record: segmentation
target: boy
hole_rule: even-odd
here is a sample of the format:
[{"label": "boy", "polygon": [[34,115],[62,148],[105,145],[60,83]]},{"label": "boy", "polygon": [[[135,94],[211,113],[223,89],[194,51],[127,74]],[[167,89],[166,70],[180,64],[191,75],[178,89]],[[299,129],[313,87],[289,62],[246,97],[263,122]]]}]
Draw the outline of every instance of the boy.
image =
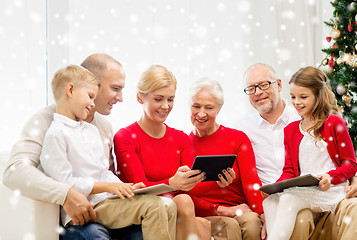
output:
[{"label": "boy", "polygon": [[[109,170],[109,161],[105,158],[100,136],[96,127],[82,120],[87,118],[90,111],[94,106],[94,100],[100,87],[100,83],[92,73],[82,67],[71,65],[56,72],[52,82],[52,88],[56,103],[56,112],[52,123],[45,136],[40,159],[43,168],[46,174],[58,181],[66,182],[78,191],[84,194],[94,206],[98,222],[109,228],[120,228],[134,224],[142,224],[142,228],[144,239],[174,239],[176,216],[169,218],[165,206],[159,196],[142,195],[133,197],[133,190],[144,186],[141,182],[135,185],[123,183]],[[66,213],[62,210],[62,221],[65,225],[72,222]],[[117,196],[120,198],[108,198],[112,196]]]}]

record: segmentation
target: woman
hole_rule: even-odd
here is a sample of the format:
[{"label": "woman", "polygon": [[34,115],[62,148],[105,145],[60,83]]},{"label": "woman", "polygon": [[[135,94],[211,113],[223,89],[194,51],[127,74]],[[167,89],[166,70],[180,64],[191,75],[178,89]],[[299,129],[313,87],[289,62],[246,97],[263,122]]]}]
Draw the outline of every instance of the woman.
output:
[{"label": "woman", "polygon": [[200,183],[189,192],[194,202],[197,216],[205,217],[211,221],[212,231],[212,235],[217,239],[260,239],[261,225],[259,214],[261,214],[261,219],[264,221],[262,206],[263,199],[258,189],[261,184],[256,171],[254,153],[249,139],[243,132],[222,126],[216,122],[216,118],[224,102],[222,89],[219,83],[211,79],[205,78],[194,83],[190,90],[191,110],[191,119],[194,129],[190,135],[193,145],[195,155],[221,155],[236,154],[237,157],[232,169],[223,170],[223,175],[227,177],[227,182],[220,173],[219,177],[221,182],[204,182]]},{"label": "woman", "polygon": [[[189,191],[198,183],[204,179],[204,174],[197,170],[190,170],[193,160],[193,152],[189,137],[183,132],[167,126],[164,122],[172,109],[174,101],[176,88],[176,80],[173,74],[164,67],[159,65],[153,65],[148,70],[143,73],[138,85],[137,101],[143,106],[143,113],[140,120],[118,131],[114,137],[114,148],[117,159],[117,167],[120,179],[130,182],[142,182],[147,186],[155,185],[160,183],[164,183],[174,187],[178,191]],[[189,195],[172,193],[165,196],[172,197],[177,206],[177,221],[176,238],[179,240],[185,240],[192,235],[197,236],[201,239],[210,239],[210,223],[205,219],[195,217],[194,205]],[[199,175],[189,178],[189,176],[197,174]]]}]

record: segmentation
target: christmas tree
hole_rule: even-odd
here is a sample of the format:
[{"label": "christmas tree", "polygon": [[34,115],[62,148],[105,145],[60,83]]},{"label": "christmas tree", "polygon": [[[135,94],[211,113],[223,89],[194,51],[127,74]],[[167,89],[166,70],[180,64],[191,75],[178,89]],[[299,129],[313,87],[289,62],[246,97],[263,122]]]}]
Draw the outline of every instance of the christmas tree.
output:
[{"label": "christmas tree", "polygon": [[331,86],[336,96],[349,132],[352,139],[355,150],[357,150],[357,4],[356,0],[336,0],[331,3],[334,8],[333,16],[329,21],[324,23],[331,28],[330,36],[325,38],[332,45],[328,48],[322,49],[323,52],[327,54],[326,58],[322,61],[322,65],[324,65],[324,70],[330,80]]}]

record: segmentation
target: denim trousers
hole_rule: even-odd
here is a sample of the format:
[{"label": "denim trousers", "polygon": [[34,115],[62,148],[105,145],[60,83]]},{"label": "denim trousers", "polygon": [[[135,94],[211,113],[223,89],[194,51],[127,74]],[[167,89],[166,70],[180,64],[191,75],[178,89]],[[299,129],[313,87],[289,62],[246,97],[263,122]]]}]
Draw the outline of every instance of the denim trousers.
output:
[{"label": "denim trousers", "polygon": [[103,225],[96,223],[87,223],[86,225],[80,226],[71,225],[66,227],[61,235],[60,235],[62,240],[100,240],[98,239],[105,240],[143,240],[142,233],[140,225],[134,225],[119,229],[114,229],[110,230],[106,229]]}]

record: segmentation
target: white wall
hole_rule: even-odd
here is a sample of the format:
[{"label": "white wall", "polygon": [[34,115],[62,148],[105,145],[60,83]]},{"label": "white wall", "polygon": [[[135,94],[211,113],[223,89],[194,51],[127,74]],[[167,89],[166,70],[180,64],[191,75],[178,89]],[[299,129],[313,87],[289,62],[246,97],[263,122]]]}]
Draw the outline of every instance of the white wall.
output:
[{"label": "white wall", "polygon": [[[228,0],[224,1],[208,0],[108,0],[104,1],[90,0],[64,0],[60,1],[18,0],[10,3],[0,2],[0,41],[1,49],[0,76],[5,87],[0,90],[0,107],[5,110],[0,121],[2,128],[1,132],[0,149],[9,149],[18,136],[21,128],[29,114],[46,104],[46,96],[49,103],[53,102],[51,92],[46,90],[46,68],[49,82],[55,71],[68,64],[79,64],[90,54],[96,52],[105,52],[122,62],[127,73],[126,86],[124,90],[124,103],[118,103],[109,117],[115,131],[137,120],[141,114],[141,109],[135,98],[135,86],[143,70],[152,64],[162,64],[172,71],[179,80],[174,109],[166,122],[171,126],[187,131],[191,130],[187,102],[187,87],[195,80],[204,76],[210,76],[221,82],[225,93],[225,104],[219,116],[219,121],[228,126],[234,121],[252,110],[243,92],[244,84],[241,79],[244,71],[251,63],[262,62],[272,64],[285,82],[300,66],[311,65],[318,66],[323,57],[320,50],[325,37],[323,21],[331,17],[333,11],[326,0]],[[283,96],[288,98],[288,89],[285,83]],[[47,52],[48,58],[47,69],[45,57]]]}]

